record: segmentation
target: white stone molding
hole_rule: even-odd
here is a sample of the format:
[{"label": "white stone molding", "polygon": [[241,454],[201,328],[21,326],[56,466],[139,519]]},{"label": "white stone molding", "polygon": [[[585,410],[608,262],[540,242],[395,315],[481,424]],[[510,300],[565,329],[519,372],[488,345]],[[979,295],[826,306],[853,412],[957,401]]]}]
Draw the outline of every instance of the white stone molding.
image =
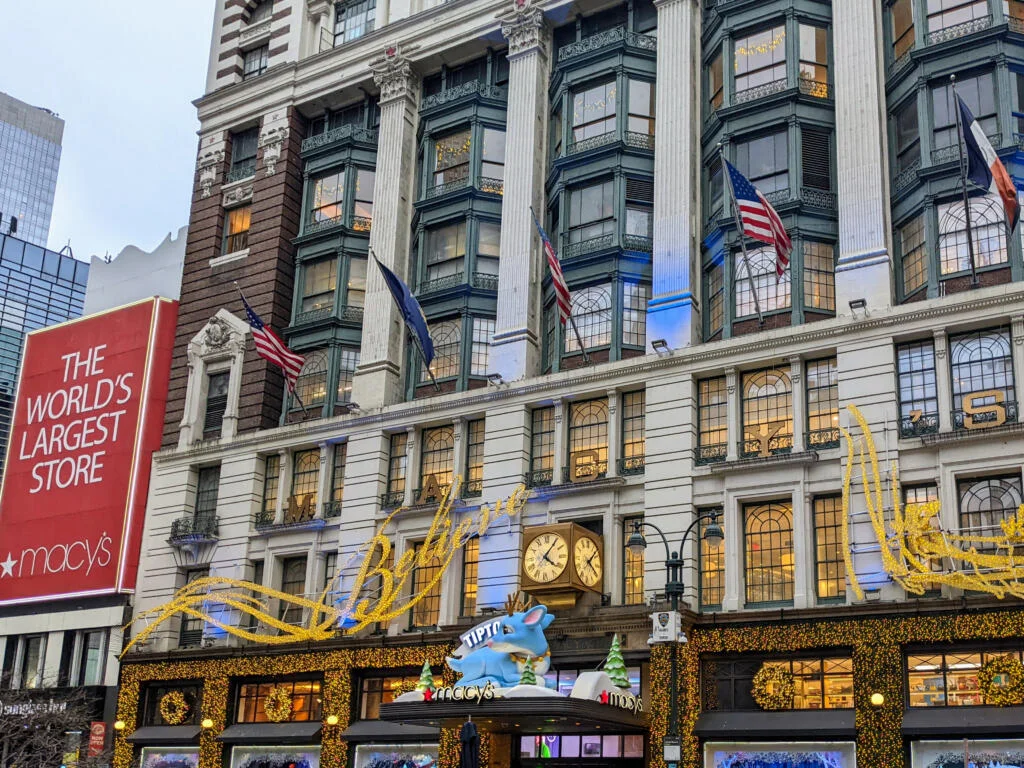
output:
[{"label": "white stone molding", "polygon": [[239,35],[239,44],[245,46],[254,45],[270,38],[272,19],[269,18],[253,26],[247,26],[242,28]]},{"label": "white stone molding", "polygon": [[375,83],[380,89],[379,103],[382,105],[390,101],[405,99],[415,102],[419,91],[419,78],[412,66],[409,56],[418,46],[401,45],[397,43],[392,43],[386,47],[382,55],[372,60],[369,64]]},{"label": "white stone molding", "polygon": [[207,150],[198,156],[197,167],[199,175],[199,180],[202,191],[200,196],[205,199],[210,197],[213,185],[216,181],[217,175],[217,169],[223,165],[225,154],[223,149]]},{"label": "white stone molding", "polygon": [[510,59],[528,51],[539,50],[542,54],[547,55],[547,32],[542,11],[533,5],[532,0],[512,0],[513,9],[498,15],[501,22],[501,31],[509,43],[508,55]]},{"label": "white stone molding", "polygon": [[244,180],[235,184],[222,186],[222,206],[226,208],[232,207],[251,200],[253,196],[253,183],[249,180]]},{"label": "white stone molding", "polygon": [[222,266],[229,263],[246,259],[249,254],[249,248],[239,250],[208,259],[210,268]]},{"label": "white stone molding", "polygon": [[306,0],[306,12],[309,19],[318,25],[325,16],[329,18],[333,4],[328,0]]},{"label": "white stone molding", "polygon": [[259,138],[259,145],[264,150],[262,155],[266,176],[273,176],[276,172],[276,164],[280,159],[285,141],[289,132],[286,124],[263,128]]},{"label": "white stone molding", "polygon": [[188,377],[184,412],[179,431],[179,449],[186,449],[202,439],[202,423],[205,417],[205,408],[209,374],[226,370],[230,371],[227,406],[224,415],[221,433],[221,440],[233,438],[237,429],[238,406],[244,357],[249,329],[248,324],[225,309],[220,309],[192,339],[187,347]]}]

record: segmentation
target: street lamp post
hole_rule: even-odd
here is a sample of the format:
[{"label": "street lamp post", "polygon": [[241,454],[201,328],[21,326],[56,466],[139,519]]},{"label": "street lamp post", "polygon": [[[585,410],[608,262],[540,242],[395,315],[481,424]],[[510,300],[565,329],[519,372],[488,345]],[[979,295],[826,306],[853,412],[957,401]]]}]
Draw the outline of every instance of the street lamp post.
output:
[{"label": "street lamp post", "polygon": [[[666,535],[659,527],[649,522],[637,520],[633,522],[633,530],[627,541],[627,549],[637,556],[645,551],[647,544],[642,532],[643,528],[649,528],[657,532],[664,544],[666,553],[666,580],[665,593],[670,601],[673,613],[678,614],[680,597],[684,594],[685,584],[682,571],[684,563],[682,556],[685,543],[696,526],[705,519],[710,524],[704,529],[703,538],[711,544],[719,544],[724,538],[724,534],[719,524],[717,511],[696,515],[684,533],[677,550],[671,550]],[[680,744],[680,736],[677,699],[678,695],[678,637],[672,642],[671,654],[669,733],[673,736],[676,745]]]}]

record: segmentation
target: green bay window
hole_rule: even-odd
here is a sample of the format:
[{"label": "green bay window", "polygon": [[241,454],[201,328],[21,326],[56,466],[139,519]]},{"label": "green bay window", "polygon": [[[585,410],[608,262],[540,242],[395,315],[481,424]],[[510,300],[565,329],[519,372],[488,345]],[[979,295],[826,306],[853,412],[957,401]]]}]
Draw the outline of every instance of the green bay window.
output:
[{"label": "green bay window", "polygon": [[[612,306],[611,285],[606,284],[589,287],[571,292],[571,315],[574,320],[585,349],[591,349],[610,346],[612,337],[612,321],[613,311]],[[579,340],[574,332],[566,332],[563,336],[564,346],[562,351],[566,354],[576,354],[581,352]]]},{"label": "green bay window", "polygon": [[485,221],[479,221],[477,228],[477,247],[475,265],[475,273],[497,277],[499,273],[499,263],[501,232],[501,226],[499,222]]},{"label": "green bay window", "polygon": [[369,231],[372,225],[375,188],[375,171],[361,168],[356,171],[356,176],[354,200],[354,208],[353,229],[357,231]]},{"label": "green bay window", "polygon": [[915,47],[914,16],[914,0],[894,0],[890,7],[890,12],[893,52],[893,60],[898,59]]},{"label": "green bay window", "polygon": [[803,93],[820,98],[829,97],[828,32],[826,28],[805,24],[799,24],[799,70],[800,88]]},{"label": "green bay window", "polygon": [[312,189],[309,219],[310,223],[337,222],[343,219],[344,209],[345,170],[340,170],[320,177],[314,180]]},{"label": "green bay window", "polygon": [[481,170],[482,176],[486,181],[480,185],[487,191],[500,191],[500,187],[504,177],[506,135],[504,130],[484,127],[483,132]]},{"label": "green bay window", "polygon": [[434,164],[432,182],[433,186],[437,187],[460,182],[468,183],[470,172],[472,149],[472,131],[468,127],[457,132],[435,139],[434,144]]},{"label": "green bay window", "polygon": [[437,379],[455,378],[459,375],[462,333],[462,324],[460,319],[441,321],[431,324],[429,328],[434,346],[434,357],[429,370],[423,369],[421,377],[422,382],[430,382],[430,372]]},{"label": "green bay window", "polygon": [[649,81],[630,79],[628,83],[629,93],[627,131],[648,136],[655,136],[655,84]]},{"label": "green bay window", "polygon": [[485,377],[491,372],[489,365],[489,350],[495,327],[495,322],[494,318],[473,317],[471,321],[472,325],[472,344],[470,352],[470,367],[469,372],[470,376]]},{"label": "green bay window", "polygon": [[789,166],[787,130],[783,129],[769,134],[741,142],[736,145],[736,166],[761,193],[767,195],[773,192],[789,189],[788,170]]},{"label": "green bay window", "polygon": [[346,287],[345,306],[362,308],[365,302],[367,259],[363,257],[350,256],[348,260],[348,273]]},{"label": "green bay window", "polygon": [[783,24],[755,32],[734,40],[734,70],[735,86],[734,91],[738,97],[744,92],[763,86],[784,86],[786,81],[786,31]]},{"label": "green bay window", "polygon": [[580,243],[615,234],[615,208],[614,181],[609,180],[570,190],[569,201],[568,241],[572,244]]},{"label": "green bay window", "polygon": [[[973,248],[974,268],[981,268],[1006,263],[1009,257],[1007,248],[1005,214],[999,204],[986,197],[969,199]],[[965,272],[971,270],[971,255],[967,241],[967,218],[962,200],[938,205],[940,274],[944,276]]]},{"label": "green bay window", "polygon": [[926,14],[927,29],[930,34],[945,29],[990,16],[989,0],[928,0]]},{"label": "green bay window", "polygon": [[709,64],[707,71],[708,101],[711,111],[715,111],[722,106],[724,98],[724,87],[723,60],[721,52],[719,50]]},{"label": "green bay window", "polygon": [[643,348],[646,342],[646,321],[647,305],[650,298],[650,286],[646,283],[624,281],[622,285],[623,293],[622,341],[623,347]]},{"label": "green bay window", "polygon": [[[988,72],[976,75],[957,75],[956,93],[966,104],[995,147],[1000,146],[995,136],[998,132],[998,123],[994,80],[993,73]],[[944,162],[958,159],[957,147],[959,140],[956,112],[957,108],[953,90],[947,78],[944,78],[931,88],[931,94],[933,110],[933,146],[937,153],[949,148],[939,156]]]},{"label": "green bay window", "polygon": [[[762,313],[786,310],[791,307],[791,270],[786,269],[780,279],[777,274],[776,261],[777,257],[774,248],[770,246],[748,250],[745,263],[742,253],[735,254],[735,317],[742,318],[756,315],[758,305]],[[757,302],[753,292],[757,291]],[[748,263],[750,270],[748,274],[747,267]]]},{"label": "green bay window", "polygon": [[708,337],[711,338],[723,330],[725,318],[724,263],[722,259],[717,259],[705,269],[705,294],[707,298],[707,315]]},{"label": "green bay window", "polygon": [[617,82],[612,80],[572,94],[572,141],[575,143],[614,132],[616,127]]},{"label": "green bay window", "polygon": [[912,95],[894,114],[896,160],[894,170],[897,175],[903,172],[918,167],[921,161],[920,152],[920,130],[918,116],[918,109],[916,95]]},{"label": "green bay window", "polygon": [[425,245],[425,280],[429,282],[443,278],[454,278],[463,277],[465,273],[466,243],[466,220],[434,228],[426,231],[424,239]]},{"label": "green bay window", "polygon": [[338,352],[338,374],[337,379],[336,402],[341,403],[351,402],[352,387],[355,370],[359,363],[360,355],[360,349],[351,347],[339,347]]},{"label": "green bay window", "polygon": [[294,388],[296,402],[292,404],[292,408],[301,408],[297,401],[301,401],[306,406],[321,406],[326,402],[328,375],[329,367],[327,350],[321,349],[306,353],[303,366],[296,380]]},{"label": "green bay window", "polygon": [[337,259],[332,257],[304,263],[303,268],[303,287],[300,310],[302,314],[312,313],[329,314],[333,311],[334,299],[337,283],[337,272],[338,264]]},{"label": "green bay window", "polygon": [[927,285],[929,270],[928,255],[926,245],[925,218],[921,213],[899,228],[897,232],[901,255],[901,269],[904,297],[910,296]]}]

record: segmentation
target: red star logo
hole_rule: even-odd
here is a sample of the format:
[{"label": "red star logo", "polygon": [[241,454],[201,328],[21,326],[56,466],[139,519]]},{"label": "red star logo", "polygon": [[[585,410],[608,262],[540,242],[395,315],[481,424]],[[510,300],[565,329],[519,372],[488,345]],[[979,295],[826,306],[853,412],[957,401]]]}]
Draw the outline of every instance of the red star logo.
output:
[{"label": "red star logo", "polygon": [[396,48],[393,46],[387,48],[385,52],[387,57],[392,57],[394,56],[396,52]]},{"label": "red star logo", "polygon": [[601,692],[600,697],[600,703],[605,704],[605,705],[609,704],[609,692],[605,690]]},{"label": "red star logo", "polygon": [[426,688],[423,692],[424,697],[424,701],[431,701],[433,696],[433,692],[431,688]]}]

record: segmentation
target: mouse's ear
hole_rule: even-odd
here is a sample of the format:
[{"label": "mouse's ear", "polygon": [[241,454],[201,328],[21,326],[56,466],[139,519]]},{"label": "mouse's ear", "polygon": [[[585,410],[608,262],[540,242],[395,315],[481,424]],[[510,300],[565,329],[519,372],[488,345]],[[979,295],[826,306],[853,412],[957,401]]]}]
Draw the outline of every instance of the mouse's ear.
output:
[{"label": "mouse's ear", "polygon": [[523,623],[527,626],[532,626],[542,622],[547,612],[546,606],[539,605],[529,610],[524,616]]}]

